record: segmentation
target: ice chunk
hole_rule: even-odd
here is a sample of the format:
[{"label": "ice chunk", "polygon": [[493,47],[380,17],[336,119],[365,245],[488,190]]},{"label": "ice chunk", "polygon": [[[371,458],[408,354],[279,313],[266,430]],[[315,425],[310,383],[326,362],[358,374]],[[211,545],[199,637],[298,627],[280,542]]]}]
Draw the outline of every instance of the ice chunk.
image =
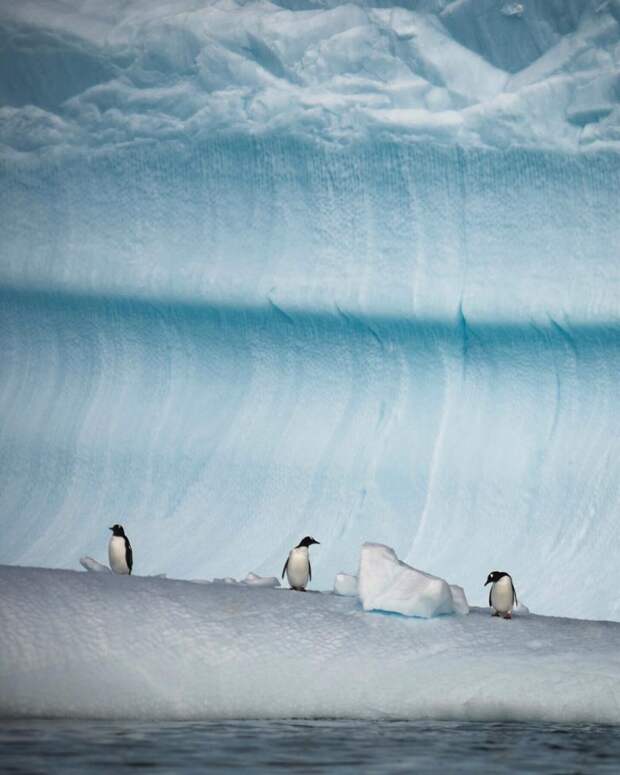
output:
[{"label": "ice chunk", "polygon": [[280,581],[275,577],[264,577],[251,572],[249,572],[242,583],[248,586],[272,588],[276,588],[280,586]]},{"label": "ice chunk", "polygon": [[335,578],[334,583],[333,590],[335,594],[343,596],[358,596],[358,580],[356,576],[344,573],[338,573]]},{"label": "ice chunk", "polygon": [[365,610],[379,610],[426,618],[437,616],[441,614],[466,613],[463,606],[464,592],[460,591],[456,606],[450,587],[446,581],[416,569],[399,560],[393,549],[381,544],[366,543],[362,546],[359,573],[359,596]]},{"label": "ice chunk", "polygon": [[87,571],[92,572],[106,572],[110,573],[112,572],[109,566],[106,565],[99,562],[93,558],[88,556],[80,557],[80,563]]}]

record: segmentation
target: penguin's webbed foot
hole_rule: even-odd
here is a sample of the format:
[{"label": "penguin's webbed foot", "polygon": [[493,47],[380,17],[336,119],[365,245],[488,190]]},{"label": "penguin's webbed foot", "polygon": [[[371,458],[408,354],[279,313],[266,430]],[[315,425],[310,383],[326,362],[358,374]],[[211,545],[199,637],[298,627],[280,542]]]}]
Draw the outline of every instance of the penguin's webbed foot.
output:
[{"label": "penguin's webbed foot", "polygon": [[504,619],[512,620],[512,616],[511,612],[506,612],[503,616]]}]

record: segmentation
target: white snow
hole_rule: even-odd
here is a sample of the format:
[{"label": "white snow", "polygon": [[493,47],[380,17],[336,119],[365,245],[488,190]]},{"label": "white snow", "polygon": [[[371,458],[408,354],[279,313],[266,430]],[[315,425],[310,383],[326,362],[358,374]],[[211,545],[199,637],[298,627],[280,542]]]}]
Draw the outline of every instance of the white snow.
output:
[{"label": "white snow", "polygon": [[292,717],[525,720],[620,723],[620,624],[529,616],[506,621],[491,617],[489,609],[474,609],[468,617],[446,616],[428,620],[363,611],[356,599],[329,594],[307,594],[242,585],[198,585],[187,582],[129,576],[0,566],[0,716],[174,719]]},{"label": "white snow", "polygon": [[358,582],[359,597],[365,611],[378,610],[425,618],[454,613],[468,614],[469,608],[462,588],[456,586],[456,604],[450,586],[445,580],[416,569],[399,560],[392,548],[379,544],[365,543],[361,549]]}]

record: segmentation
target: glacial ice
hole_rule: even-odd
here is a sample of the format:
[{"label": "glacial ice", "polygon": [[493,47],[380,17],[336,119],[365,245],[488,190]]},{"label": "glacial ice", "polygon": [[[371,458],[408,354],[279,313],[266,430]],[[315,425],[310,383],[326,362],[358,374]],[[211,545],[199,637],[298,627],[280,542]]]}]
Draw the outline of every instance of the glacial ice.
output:
[{"label": "glacial ice", "polygon": [[364,612],[354,598],[238,585],[193,583],[133,576],[0,566],[0,716],[175,719],[292,717],[520,720],[620,723],[620,624],[529,616],[506,621],[491,617],[489,610],[474,609],[469,616],[446,616],[428,620]]},{"label": "glacial ice", "polygon": [[462,588],[455,604],[450,586],[445,580],[416,569],[399,560],[392,548],[378,544],[365,543],[361,549],[358,583],[359,598],[365,611],[378,610],[425,618],[429,618],[443,614],[460,613],[468,613],[469,609]]},{"label": "glacial ice", "polygon": [[620,597],[601,593],[601,579],[615,578],[620,550],[620,416],[617,399],[620,364],[620,205],[619,18],[618,3],[470,0],[422,0],[413,7],[383,2],[217,2],[140,0],[99,2],[26,0],[0,6],[0,210],[3,219],[0,246],[0,563],[75,568],[75,558],[104,556],[108,525],[121,520],[132,540],[136,574],[212,579],[278,575],[289,549],[306,533],[323,542],[313,561],[313,589],[330,589],[337,572],[355,569],[363,541],[392,545],[403,560],[463,586],[471,603],[487,604],[483,583],[490,569],[505,568],[536,613],[620,619]]}]

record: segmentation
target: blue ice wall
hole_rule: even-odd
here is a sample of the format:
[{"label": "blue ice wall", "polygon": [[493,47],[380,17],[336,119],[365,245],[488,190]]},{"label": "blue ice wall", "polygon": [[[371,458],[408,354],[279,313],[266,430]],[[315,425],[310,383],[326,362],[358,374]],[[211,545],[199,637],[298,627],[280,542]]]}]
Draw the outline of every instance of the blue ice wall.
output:
[{"label": "blue ice wall", "polygon": [[307,3],[299,9],[264,3],[113,4],[97,12],[83,4],[21,3],[0,13],[6,77],[0,93],[0,353],[0,562],[74,567],[83,553],[104,559],[108,525],[122,519],[135,546],[136,572],[198,577],[279,572],[288,548],[308,532],[321,541],[312,561],[316,586],[328,587],[339,570],[354,571],[362,540],[385,541],[414,564],[464,585],[472,602],[483,602],[482,583],[491,567],[511,570],[524,600],[538,612],[620,618],[620,600],[600,593],[600,579],[614,577],[620,551],[618,531],[620,426],[618,407],[620,262],[617,4],[485,3],[483,14],[462,0],[391,7]]}]

